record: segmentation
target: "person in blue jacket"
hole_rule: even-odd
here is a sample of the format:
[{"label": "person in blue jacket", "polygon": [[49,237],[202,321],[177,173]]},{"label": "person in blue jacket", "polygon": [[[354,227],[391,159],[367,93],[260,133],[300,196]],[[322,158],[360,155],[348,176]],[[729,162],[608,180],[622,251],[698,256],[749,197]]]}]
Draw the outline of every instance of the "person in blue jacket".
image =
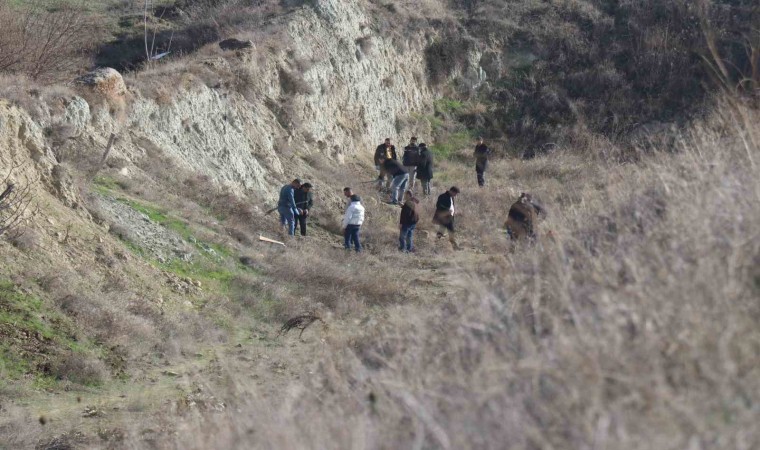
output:
[{"label": "person in blue jacket", "polygon": [[300,215],[300,211],[297,207],[294,195],[295,190],[301,187],[301,179],[294,179],[291,183],[282,187],[280,191],[278,205],[278,210],[280,217],[280,222],[284,229],[287,229],[287,235],[295,235],[296,220],[296,216]]}]

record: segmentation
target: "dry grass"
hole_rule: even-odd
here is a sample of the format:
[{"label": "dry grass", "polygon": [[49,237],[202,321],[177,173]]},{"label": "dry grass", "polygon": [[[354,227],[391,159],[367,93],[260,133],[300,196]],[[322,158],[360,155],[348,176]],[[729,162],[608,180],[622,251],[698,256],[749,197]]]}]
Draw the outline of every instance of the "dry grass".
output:
[{"label": "dry grass", "polygon": [[[462,221],[474,248],[481,237],[489,243],[487,255],[464,250],[452,262],[458,286],[450,289],[457,295],[386,311],[379,324],[356,335],[349,333],[337,338],[320,354],[317,372],[293,384],[274,405],[251,396],[239,396],[233,413],[189,415],[180,426],[180,434],[154,444],[195,448],[611,448],[756,448],[760,443],[756,427],[760,375],[755,360],[760,344],[758,295],[760,291],[760,197],[757,113],[725,111],[681,138],[679,153],[648,156],[641,163],[624,165],[560,153],[550,158],[493,166],[492,179],[498,170],[506,172],[507,187],[473,194],[468,186],[461,195]],[[507,254],[507,244],[494,236],[511,199],[521,189],[540,195],[551,213],[541,229],[555,234],[534,246],[520,245]],[[750,122],[736,121],[743,114]]]}]

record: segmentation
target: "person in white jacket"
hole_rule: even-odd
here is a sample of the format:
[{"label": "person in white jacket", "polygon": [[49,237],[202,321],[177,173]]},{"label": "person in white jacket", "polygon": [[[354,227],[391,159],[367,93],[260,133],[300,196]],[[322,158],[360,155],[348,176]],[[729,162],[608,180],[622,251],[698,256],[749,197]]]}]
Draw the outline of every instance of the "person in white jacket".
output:
[{"label": "person in white jacket", "polygon": [[346,210],[342,223],[342,228],[344,232],[344,248],[349,251],[353,242],[356,252],[361,252],[361,245],[359,239],[359,232],[360,228],[363,223],[365,214],[365,209],[361,202],[361,198],[355,194],[350,197],[350,203]]}]

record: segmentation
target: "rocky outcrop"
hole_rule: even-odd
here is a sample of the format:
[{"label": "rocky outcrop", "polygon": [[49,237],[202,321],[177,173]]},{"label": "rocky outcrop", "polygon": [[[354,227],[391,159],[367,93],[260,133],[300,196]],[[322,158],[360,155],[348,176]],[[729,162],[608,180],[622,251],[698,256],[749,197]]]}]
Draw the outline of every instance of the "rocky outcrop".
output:
[{"label": "rocky outcrop", "polygon": [[78,79],[83,98],[65,99],[65,111],[50,118],[50,124],[68,127],[67,136],[76,136],[88,151],[102,151],[110,133],[117,133],[119,138],[112,152],[113,157],[137,164],[139,159],[156,152],[173,157],[177,165],[206,176],[240,194],[253,193],[267,197],[275,195],[277,186],[295,176],[308,177],[318,176],[312,166],[315,157],[328,165],[338,165],[350,161],[370,165],[373,148],[387,136],[402,142],[413,134],[422,134],[406,118],[431,106],[433,93],[427,84],[424,50],[427,40],[422,34],[408,36],[403,49],[398,48],[387,35],[379,35],[359,0],[318,0],[279,20],[278,50],[261,52],[255,46],[251,51],[217,58],[225,64],[208,64],[209,69],[229,73],[249,73],[242,90],[209,83],[177,83],[177,78],[158,79],[167,74],[160,70],[140,74],[141,79],[152,78],[157,85],[171,84],[171,95],[166,98],[150,98],[138,89],[127,88],[121,75],[109,68],[98,69]]},{"label": "rocky outcrop", "polygon": [[253,43],[249,40],[245,40],[245,41],[233,38],[229,38],[219,42],[219,46],[223,51],[241,50],[253,48]]},{"label": "rocky outcrop", "polygon": [[84,75],[77,79],[77,83],[88,87],[96,91],[107,98],[116,98],[125,96],[127,92],[127,88],[121,75],[117,70],[110,68],[98,68]]}]

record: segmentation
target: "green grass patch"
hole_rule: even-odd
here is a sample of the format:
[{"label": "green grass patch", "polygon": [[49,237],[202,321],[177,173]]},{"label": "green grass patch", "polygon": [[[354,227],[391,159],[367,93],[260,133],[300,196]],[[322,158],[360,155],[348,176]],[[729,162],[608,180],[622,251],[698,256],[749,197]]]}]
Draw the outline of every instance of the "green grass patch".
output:
[{"label": "green grass patch", "polygon": [[146,215],[150,220],[159,224],[177,233],[186,240],[189,240],[193,235],[188,224],[182,220],[169,216],[167,211],[162,209],[147,205],[125,198],[119,198],[118,200],[139,212]]},{"label": "green grass patch", "polygon": [[[23,350],[23,346],[34,344],[53,349],[68,350],[78,353],[99,356],[103,350],[88,340],[78,340],[76,333],[76,326],[69,318],[54,310],[46,307],[45,303],[39,297],[21,292],[17,289],[16,285],[8,281],[0,281],[0,352],[0,374],[10,379],[18,379],[34,370],[37,355]],[[57,381],[52,378],[41,374],[36,376],[34,383],[49,386]]]},{"label": "green grass patch", "polygon": [[462,131],[450,134],[439,142],[430,146],[431,150],[436,157],[444,159],[452,159],[462,150],[474,145],[473,142],[475,137],[473,133],[469,131]]},{"label": "green grass patch", "polygon": [[111,177],[99,175],[94,178],[93,182],[93,186],[94,190],[102,195],[107,195],[114,191],[118,190],[120,187],[116,180]]},{"label": "green grass patch", "polygon": [[436,113],[444,114],[449,115],[455,115],[461,113],[465,108],[466,104],[463,102],[458,100],[447,98],[443,98],[435,101],[434,106]]}]

